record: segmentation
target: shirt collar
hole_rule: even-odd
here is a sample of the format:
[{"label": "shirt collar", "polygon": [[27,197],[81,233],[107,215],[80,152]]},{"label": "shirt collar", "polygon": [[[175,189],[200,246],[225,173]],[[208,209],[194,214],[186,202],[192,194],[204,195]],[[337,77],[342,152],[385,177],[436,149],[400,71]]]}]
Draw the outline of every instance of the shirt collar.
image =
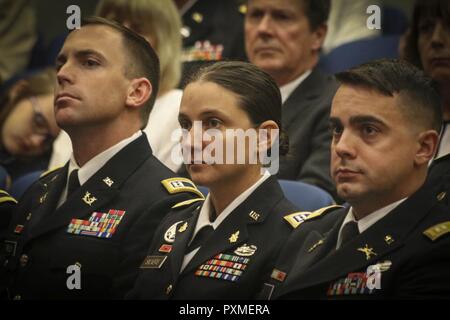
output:
[{"label": "shirt collar", "polygon": [[270,173],[267,171],[265,171],[261,178],[250,187],[242,193],[227,206],[220,215],[216,218],[214,222],[210,222],[210,217],[212,213],[213,209],[211,201],[210,195],[208,194],[200,211],[196,226],[194,233],[192,237],[205,225],[211,225],[215,230],[241,203],[242,203],[266,180],[270,177]]},{"label": "shirt collar", "polygon": [[138,138],[143,134],[140,130],[134,134],[130,137],[123,140],[108,149],[97,155],[80,168],[76,162],[73,153],[72,154],[69,163],[68,174],[68,178],[73,170],[78,169],[78,176],[80,185],[82,185],[87,181],[115,155],[122,149],[127,145]]},{"label": "shirt collar", "polygon": [[338,236],[337,244],[337,248],[339,248],[342,240],[341,237],[342,230],[345,224],[354,220],[357,224],[359,232],[362,233],[384,217],[393,210],[404,201],[408,198],[404,198],[400,200],[388,205],[373,212],[363,218],[357,221],[353,213],[353,209],[351,206],[340,228]]},{"label": "shirt collar", "polygon": [[282,100],[282,104],[286,103],[285,102],[296,88],[311,74],[312,70],[308,70],[294,80],[280,87],[280,89]]}]

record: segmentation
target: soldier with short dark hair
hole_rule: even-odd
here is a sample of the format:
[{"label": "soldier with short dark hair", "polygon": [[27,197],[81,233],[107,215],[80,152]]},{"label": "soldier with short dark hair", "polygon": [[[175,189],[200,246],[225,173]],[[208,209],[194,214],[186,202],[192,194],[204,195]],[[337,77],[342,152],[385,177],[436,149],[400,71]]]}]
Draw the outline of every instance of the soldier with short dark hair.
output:
[{"label": "soldier with short dark hair", "polygon": [[450,212],[446,204],[448,195],[440,191],[439,186],[426,182],[428,165],[436,150],[442,118],[439,98],[431,80],[415,67],[407,63],[394,60],[380,60],[363,65],[337,75],[341,85],[334,98],[330,118],[330,129],[333,134],[331,172],[339,196],[348,202],[349,206],[338,209],[324,209],[314,213],[301,213],[302,222],[293,225],[296,229],[287,243],[261,296],[279,299],[333,299],[450,298],[450,239],[448,235],[450,228]]},{"label": "soldier with short dark hair", "polygon": [[15,210],[1,251],[0,276],[2,293],[13,299],[89,299],[120,298],[132,285],[150,240],[157,225],[174,204],[192,197],[192,193],[199,197],[203,197],[190,180],[177,177],[154,157],[145,134],[141,130],[145,126],[157,94],[159,82],[159,62],[156,54],[146,40],[125,27],[101,18],[92,18],[85,21],[81,28],[69,34],[57,58],[57,80],[54,103],[56,121],[70,136],[73,147],[72,157],[64,167],[44,174],[25,194]]}]

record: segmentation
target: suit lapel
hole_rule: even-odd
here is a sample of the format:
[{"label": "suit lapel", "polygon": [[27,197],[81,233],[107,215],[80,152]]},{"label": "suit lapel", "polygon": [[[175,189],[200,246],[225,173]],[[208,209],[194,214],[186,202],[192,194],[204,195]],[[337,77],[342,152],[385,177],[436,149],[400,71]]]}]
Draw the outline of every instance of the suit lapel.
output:
[{"label": "suit lapel", "polygon": [[[115,155],[96,173],[84,184],[67,199],[60,207],[55,210],[61,191],[65,186],[68,164],[65,168],[65,177],[59,175],[54,183],[49,188],[49,197],[45,204],[45,208],[39,209],[43,211],[43,218],[39,220],[29,236],[29,240],[40,236],[53,230],[69,225],[72,219],[82,219],[102,208],[119,194],[120,189],[122,185],[126,180],[143,162],[151,156],[151,149],[144,133],[142,136],[135,140],[125,147]],[[110,208],[123,210],[126,208]]]},{"label": "suit lapel", "polygon": [[295,264],[295,267],[288,279],[294,279],[306,269],[310,267],[328,255],[335,251],[338,234],[343,221],[347,213],[348,209],[342,211],[342,215],[336,221],[331,230],[323,234],[317,231],[313,231],[309,233],[302,246],[300,252],[297,256],[297,260]]},{"label": "suit lapel", "polygon": [[[335,226],[330,234],[330,245],[324,248],[317,254],[323,256],[323,252],[329,254],[320,260],[315,260],[317,263],[289,280],[292,285],[287,291],[292,291],[332,281],[344,276],[351,272],[363,270],[370,265],[374,264],[388,254],[402,246],[405,238],[426,215],[431,209],[434,204],[434,189],[424,185],[414,194],[391,212],[345,246],[336,251],[332,251],[337,241],[336,227],[339,227],[343,220],[340,218],[340,224]],[[422,199],[429,199],[427,202]]]},{"label": "suit lapel", "polygon": [[[188,273],[216,255],[238,247],[248,241],[249,237],[249,227],[254,224],[263,223],[275,204],[279,202],[284,196],[275,177],[270,177],[262,184],[242,203],[220,224],[211,237],[200,249],[185,268],[183,274]],[[257,213],[258,217],[256,220],[249,215],[253,212]],[[264,194],[264,198],[260,197]]]},{"label": "suit lapel", "polygon": [[[171,255],[171,264],[173,279],[177,279],[180,274],[181,267],[184,259],[186,249],[189,242],[192,237],[198,218],[201,207],[197,207],[193,214],[187,219],[182,221],[182,223],[178,224],[176,230],[176,234]],[[185,223],[187,223],[187,230],[180,232],[180,227]]]},{"label": "suit lapel", "polygon": [[32,201],[34,201],[32,211],[33,209],[33,218],[30,222],[29,227],[25,236],[30,236],[33,234],[33,230],[41,221],[45,219],[55,211],[58,202],[62,192],[66,184],[68,167],[67,163],[61,170],[48,181],[39,181],[41,191],[37,194],[37,198]]}]

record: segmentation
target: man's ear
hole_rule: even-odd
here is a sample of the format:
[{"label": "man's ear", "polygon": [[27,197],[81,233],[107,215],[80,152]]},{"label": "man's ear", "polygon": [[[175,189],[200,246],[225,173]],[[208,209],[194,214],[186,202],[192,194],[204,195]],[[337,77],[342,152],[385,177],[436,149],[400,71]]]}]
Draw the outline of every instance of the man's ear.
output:
[{"label": "man's ear", "polygon": [[418,148],[415,157],[415,164],[419,166],[426,164],[432,159],[436,152],[439,140],[439,134],[434,130],[428,130],[419,134],[418,141]]},{"label": "man's ear", "polygon": [[133,79],[130,84],[128,90],[126,101],[126,106],[133,108],[139,108],[143,106],[150,98],[152,94],[152,86],[150,82],[147,78],[142,77],[142,78]]},{"label": "man's ear", "polygon": [[315,51],[319,52],[321,49],[325,40],[327,33],[328,28],[327,24],[324,23],[320,25],[313,31],[314,37],[314,39],[312,45],[312,49]]},{"label": "man's ear", "polygon": [[276,122],[271,120],[267,120],[259,125],[258,130],[258,151],[259,153],[266,152],[271,149],[272,146],[275,140],[275,139],[279,139],[279,128]]}]

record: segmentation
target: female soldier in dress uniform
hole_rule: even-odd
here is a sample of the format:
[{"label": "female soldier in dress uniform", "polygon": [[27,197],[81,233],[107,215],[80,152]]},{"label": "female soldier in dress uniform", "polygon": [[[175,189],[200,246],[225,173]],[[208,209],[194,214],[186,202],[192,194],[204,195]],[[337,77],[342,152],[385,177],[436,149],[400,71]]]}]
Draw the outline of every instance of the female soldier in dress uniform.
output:
[{"label": "female soldier in dress uniform", "polygon": [[[286,138],[278,133],[281,129],[281,97],[277,85],[267,74],[251,64],[240,62],[220,62],[200,70],[186,86],[182,100],[179,117],[179,122],[184,131],[182,142],[184,159],[193,181],[210,189],[207,197],[178,204],[159,226],[147,256],[142,263],[140,274],[128,298],[136,299],[251,299],[263,286],[263,279],[271,275],[276,257],[292,228],[284,217],[295,212],[296,208],[285,198],[276,178],[264,168],[263,159],[272,158],[271,169],[279,153],[287,152]],[[239,132],[248,134],[241,142],[233,133]]]}]

